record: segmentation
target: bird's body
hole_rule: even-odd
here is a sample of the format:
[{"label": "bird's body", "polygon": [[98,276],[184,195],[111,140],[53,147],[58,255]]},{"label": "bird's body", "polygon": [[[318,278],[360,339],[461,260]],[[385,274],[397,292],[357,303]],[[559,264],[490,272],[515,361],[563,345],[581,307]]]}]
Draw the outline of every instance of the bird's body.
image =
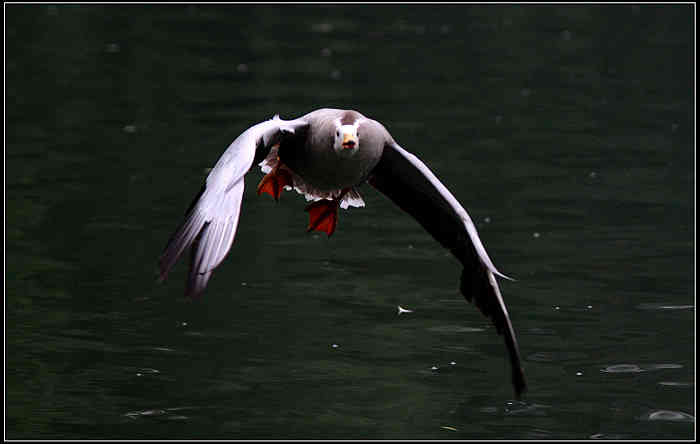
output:
[{"label": "bird's body", "polygon": [[258,187],[258,193],[267,193],[278,199],[283,189],[294,189],[313,202],[306,208],[310,215],[308,230],[324,231],[330,236],[336,228],[338,208],[359,207],[365,204],[356,187],[368,182],[416,219],[419,223],[459,260],[463,267],[460,289],[466,299],[473,302],[485,315],[491,318],[499,334],[504,336],[511,362],[513,383],[517,396],[526,388],[516,339],[495,275],[505,277],[494,266],[479,238],[476,228],[466,211],[423,162],[400,147],[382,124],[356,111],[324,108],[292,120],[283,120],[277,117],[253,126],[240,135],[226,150],[208,176],[205,184],[188,211],[184,222],[171,238],[160,260],[161,279],[165,279],[169,271],[186,248],[191,247],[192,255],[186,293],[198,297],[204,290],[213,270],[219,265],[231,247],[237,227],[244,185],[243,177],[254,163],[259,163],[266,175]]},{"label": "bird's body", "polygon": [[[363,202],[355,188],[365,182],[381,157],[385,143],[394,142],[387,130],[378,122],[367,118],[357,111],[324,108],[309,113],[297,119],[310,123],[308,127],[300,130],[306,136],[299,138],[284,138],[278,147],[274,145],[263,162],[263,171],[267,173],[280,162],[289,168],[296,190],[307,196],[308,200],[337,197],[343,190],[349,190],[341,204],[344,208],[348,206],[364,206]],[[334,142],[335,126],[339,122],[343,125],[345,121],[351,125],[357,122],[357,132],[363,134],[362,149],[337,151],[330,149]]]}]

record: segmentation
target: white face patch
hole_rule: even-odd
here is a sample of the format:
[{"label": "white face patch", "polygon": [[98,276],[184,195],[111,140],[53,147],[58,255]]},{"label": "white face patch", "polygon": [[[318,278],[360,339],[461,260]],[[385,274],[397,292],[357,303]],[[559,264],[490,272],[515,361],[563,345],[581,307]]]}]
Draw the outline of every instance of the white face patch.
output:
[{"label": "white face patch", "polygon": [[361,121],[359,120],[350,125],[341,125],[339,120],[336,120],[335,124],[334,149],[340,156],[352,156],[357,152],[360,146],[360,141],[358,131],[359,125]]},{"label": "white face patch", "polygon": [[357,126],[353,125],[344,125],[340,126],[339,131],[342,135],[344,134],[356,136],[357,134]]}]

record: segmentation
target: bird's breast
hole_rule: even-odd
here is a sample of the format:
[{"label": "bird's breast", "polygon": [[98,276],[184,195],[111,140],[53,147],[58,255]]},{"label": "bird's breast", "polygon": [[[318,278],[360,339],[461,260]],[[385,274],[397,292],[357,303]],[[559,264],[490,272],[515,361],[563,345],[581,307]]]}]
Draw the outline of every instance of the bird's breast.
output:
[{"label": "bird's breast", "polygon": [[334,150],[330,142],[321,144],[314,144],[308,143],[302,147],[280,147],[280,160],[311,186],[321,191],[331,191],[356,186],[366,180],[371,170],[378,162],[381,152],[370,144],[360,145],[357,151],[352,156],[340,155]]}]

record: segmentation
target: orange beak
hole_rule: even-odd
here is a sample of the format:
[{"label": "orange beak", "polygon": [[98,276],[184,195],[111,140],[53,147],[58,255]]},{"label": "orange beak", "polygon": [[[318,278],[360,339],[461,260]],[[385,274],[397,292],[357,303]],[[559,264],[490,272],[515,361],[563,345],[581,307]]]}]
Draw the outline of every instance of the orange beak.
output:
[{"label": "orange beak", "polygon": [[357,143],[357,140],[352,134],[346,133],[343,134],[343,138],[342,147],[345,149],[350,149],[354,148]]}]

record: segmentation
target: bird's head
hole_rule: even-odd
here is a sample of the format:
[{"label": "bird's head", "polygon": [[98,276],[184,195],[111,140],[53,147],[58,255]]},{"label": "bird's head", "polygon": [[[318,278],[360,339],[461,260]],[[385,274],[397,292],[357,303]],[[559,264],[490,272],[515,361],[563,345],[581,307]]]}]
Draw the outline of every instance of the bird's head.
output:
[{"label": "bird's head", "polygon": [[342,124],[338,121],[335,122],[334,142],[333,147],[336,153],[344,157],[348,157],[353,155],[358,151],[360,146],[359,125],[359,121],[352,124]]}]

